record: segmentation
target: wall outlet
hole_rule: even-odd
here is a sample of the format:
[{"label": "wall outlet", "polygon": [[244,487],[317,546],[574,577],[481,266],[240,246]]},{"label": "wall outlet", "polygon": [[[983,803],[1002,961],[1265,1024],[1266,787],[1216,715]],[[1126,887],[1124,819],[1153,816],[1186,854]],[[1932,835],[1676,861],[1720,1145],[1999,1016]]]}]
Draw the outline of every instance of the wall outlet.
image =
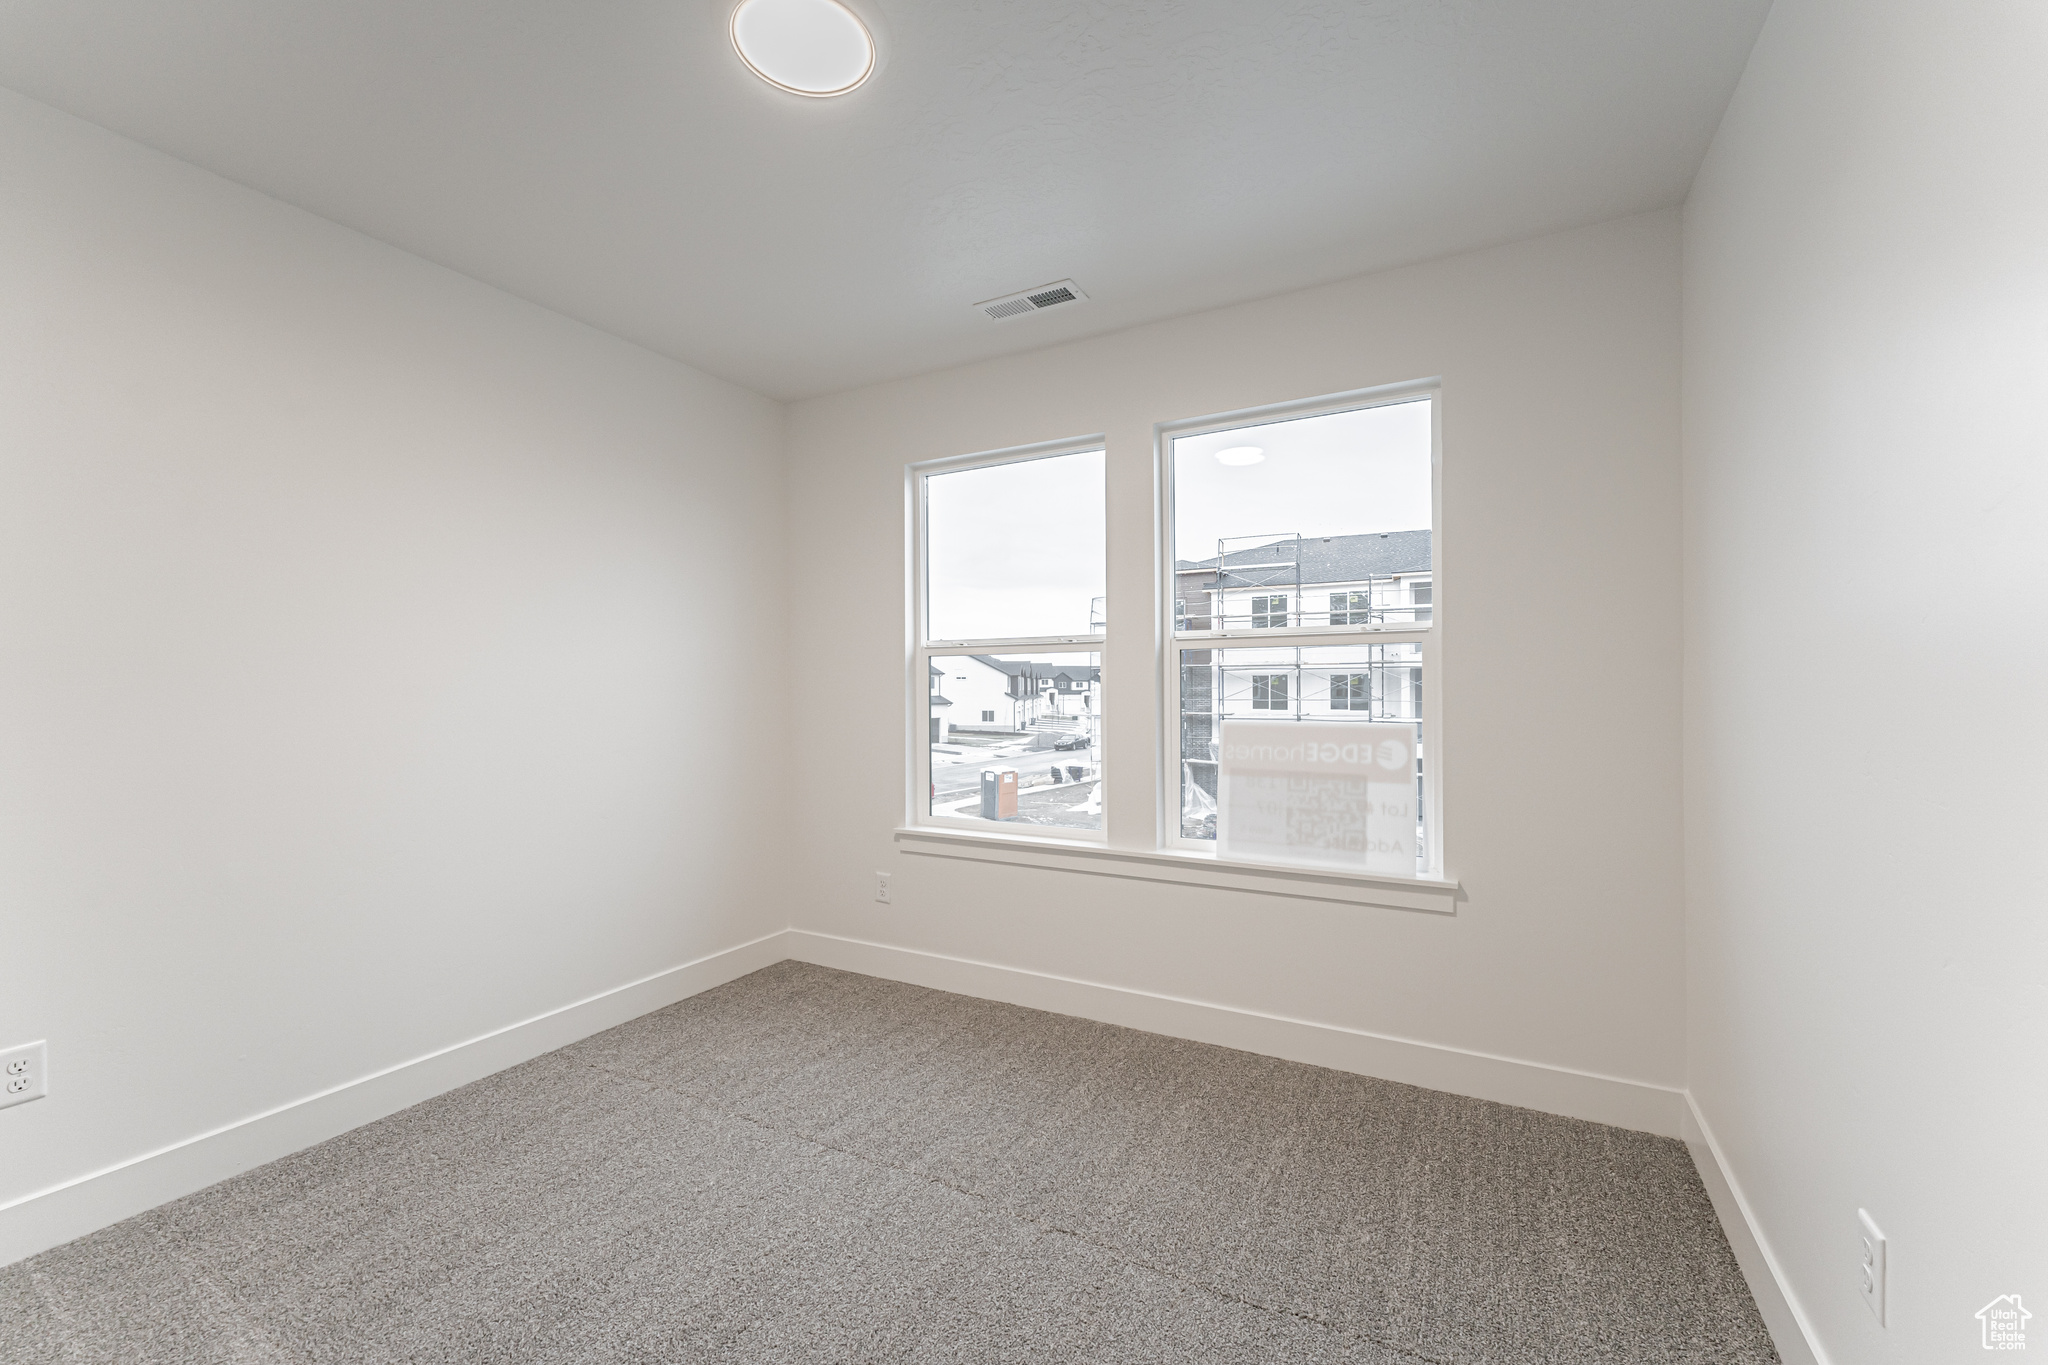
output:
[{"label": "wall outlet", "polygon": [[44,1040],[0,1051],[0,1109],[45,1097],[47,1093],[47,1046]]},{"label": "wall outlet", "polygon": [[876,880],[875,901],[882,904],[891,904],[891,874],[878,872],[875,874]]},{"label": "wall outlet", "polygon": [[1858,1209],[1861,1262],[1858,1271],[1859,1293],[1882,1327],[1886,1322],[1887,1242],[1867,1210]]}]

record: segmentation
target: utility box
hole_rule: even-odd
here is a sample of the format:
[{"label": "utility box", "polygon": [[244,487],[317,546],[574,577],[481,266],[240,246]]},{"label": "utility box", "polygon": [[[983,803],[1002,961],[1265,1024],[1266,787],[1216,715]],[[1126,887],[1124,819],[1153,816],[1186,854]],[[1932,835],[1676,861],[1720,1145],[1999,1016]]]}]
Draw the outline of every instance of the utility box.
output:
[{"label": "utility box", "polygon": [[980,814],[982,818],[994,820],[1013,819],[1017,814],[1017,790],[1018,774],[1014,769],[998,770],[984,769],[981,774],[980,799]]}]

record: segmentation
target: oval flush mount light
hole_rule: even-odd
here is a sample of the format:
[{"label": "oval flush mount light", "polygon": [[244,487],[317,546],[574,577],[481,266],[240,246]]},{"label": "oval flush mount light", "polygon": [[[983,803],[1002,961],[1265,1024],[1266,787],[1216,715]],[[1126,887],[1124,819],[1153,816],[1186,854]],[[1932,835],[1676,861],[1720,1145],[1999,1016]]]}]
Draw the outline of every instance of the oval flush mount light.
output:
[{"label": "oval flush mount light", "polygon": [[1216,459],[1221,463],[1228,466],[1250,466],[1264,461],[1265,454],[1262,448],[1254,446],[1239,446],[1216,451]]},{"label": "oval flush mount light", "polygon": [[732,12],[729,29],[734,48],[745,64],[765,81],[786,91],[810,97],[827,97],[847,93],[862,84],[874,70],[876,53],[873,37],[861,19],[838,0],[742,0]]}]

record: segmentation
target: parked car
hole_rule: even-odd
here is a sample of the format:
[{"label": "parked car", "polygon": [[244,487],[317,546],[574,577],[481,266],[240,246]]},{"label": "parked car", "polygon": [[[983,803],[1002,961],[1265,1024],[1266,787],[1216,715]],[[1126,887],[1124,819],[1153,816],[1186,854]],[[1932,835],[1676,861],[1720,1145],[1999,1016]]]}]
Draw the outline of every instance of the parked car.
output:
[{"label": "parked car", "polygon": [[1055,750],[1065,751],[1089,749],[1093,741],[1088,735],[1078,734],[1061,738],[1055,741],[1053,746]]}]

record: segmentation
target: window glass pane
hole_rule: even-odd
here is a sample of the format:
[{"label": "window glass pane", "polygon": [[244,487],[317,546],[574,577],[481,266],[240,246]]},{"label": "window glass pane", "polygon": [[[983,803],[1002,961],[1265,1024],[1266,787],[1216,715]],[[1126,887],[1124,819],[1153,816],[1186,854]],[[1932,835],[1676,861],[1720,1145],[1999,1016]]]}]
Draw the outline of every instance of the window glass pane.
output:
[{"label": "window glass pane", "polygon": [[1098,830],[1102,827],[1100,749],[1100,655],[1093,653],[934,655],[930,662],[940,681],[929,702],[930,768],[928,774],[928,809],[931,814],[1012,824]]},{"label": "window glass pane", "polygon": [[1423,670],[1419,643],[1180,651],[1181,835],[1186,838],[1212,840],[1217,837],[1217,774],[1222,722],[1231,718],[1266,721],[1411,724],[1415,732],[1416,870],[1429,867],[1424,796],[1427,773],[1421,730]]},{"label": "window glass pane", "polygon": [[925,476],[929,639],[951,641],[1047,636],[1080,636],[1100,631],[1105,585],[1104,454],[1100,450]]},{"label": "window glass pane", "polygon": [[[1431,532],[1431,399],[1250,426],[1173,440],[1174,550],[1176,561],[1176,618],[1179,630],[1258,629],[1324,625],[1317,603],[1328,601],[1328,625],[1409,625],[1430,621]],[[1297,617],[1289,617],[1290,601],[1304,604]]]}]

